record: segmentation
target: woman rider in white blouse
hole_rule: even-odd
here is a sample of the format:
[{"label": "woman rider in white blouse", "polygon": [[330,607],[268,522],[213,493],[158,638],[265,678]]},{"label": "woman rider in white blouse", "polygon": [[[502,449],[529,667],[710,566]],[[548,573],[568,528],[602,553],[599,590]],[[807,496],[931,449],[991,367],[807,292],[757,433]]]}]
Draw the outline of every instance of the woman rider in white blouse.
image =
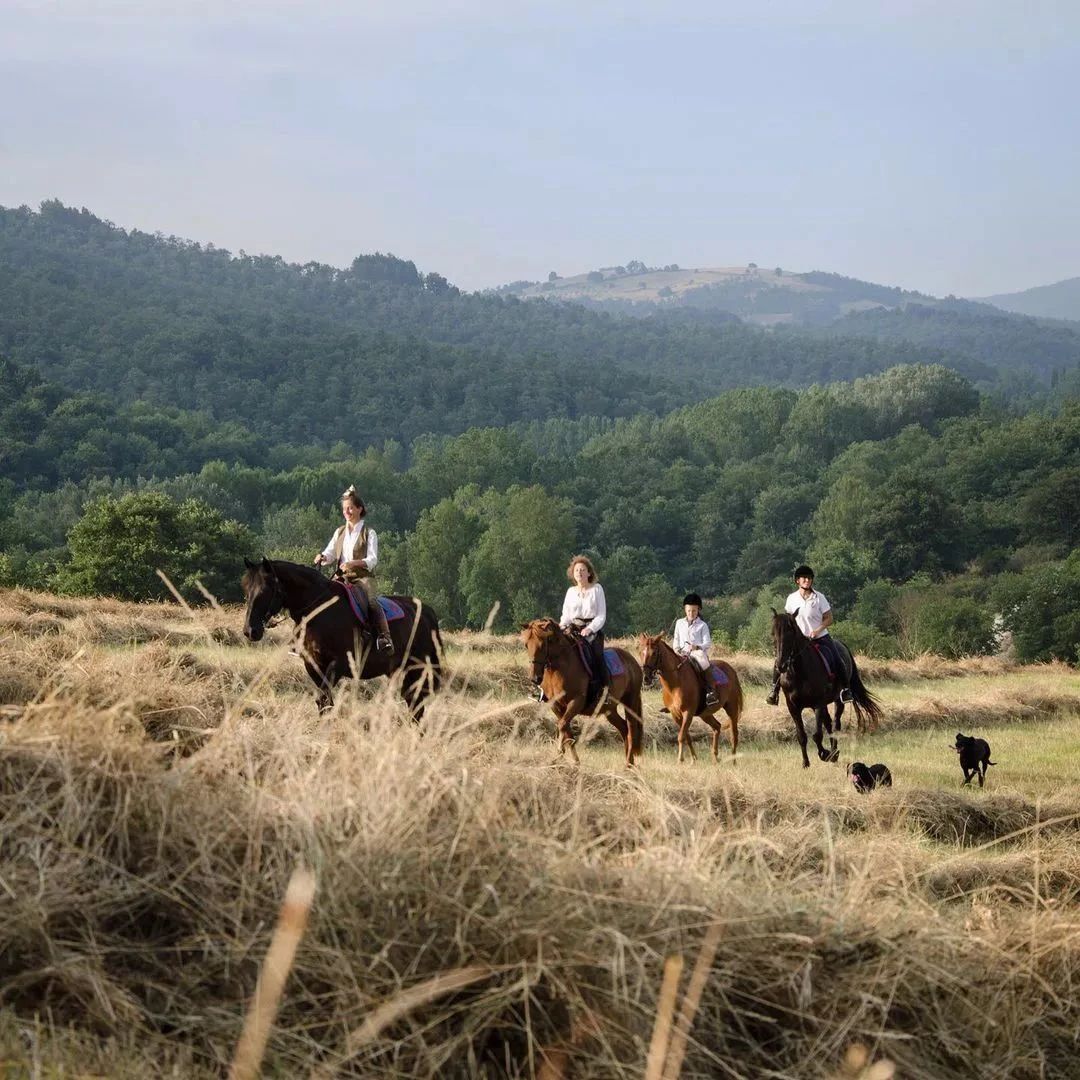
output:
[{"label": "woman rider in white blouse", "polygon": [[565,595],[560,623],[562,629],[572,629],[591,645],[593,670],[593,681],[602,687],[607,684],[607,671],[604,656],[604,639],[603,630],[606,620],[606,601],[603,588],[598,580],[592,563],[585,555],[577,555],[571,561],[567,570],[568,579],[573,583]]}]

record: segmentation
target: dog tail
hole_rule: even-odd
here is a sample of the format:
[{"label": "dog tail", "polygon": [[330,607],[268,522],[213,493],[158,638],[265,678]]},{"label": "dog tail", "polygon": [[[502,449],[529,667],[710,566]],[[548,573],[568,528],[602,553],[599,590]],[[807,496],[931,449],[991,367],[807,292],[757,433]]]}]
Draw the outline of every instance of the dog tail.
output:
[{"label": "dog tail", "polygon": [[986,765],[995,765],[998,763],[993,762],[988,759],[987,758]]}]

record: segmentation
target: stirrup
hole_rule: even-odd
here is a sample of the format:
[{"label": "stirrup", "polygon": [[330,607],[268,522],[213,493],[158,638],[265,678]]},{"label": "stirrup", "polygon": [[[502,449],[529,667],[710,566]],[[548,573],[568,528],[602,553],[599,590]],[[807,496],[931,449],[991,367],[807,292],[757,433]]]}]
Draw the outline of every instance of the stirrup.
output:
[{"label": "stirrup", "polygon": [[851,703],[854,699],[852,691],[849,687],[845,687],[840,692],[839,697],[839,701],[843,703]]},{"label": "stirrup", "polygon": [[712,707],[716,707],[720,705],[720,700],[715,688],[710,688],[705,695],[704,701],[706,706]]},{"label": "stirrup", "polygon": [[392,639],[389,634],[380,634],[376,641],[376,648],[378,652],[394,652],[394,645]]}]

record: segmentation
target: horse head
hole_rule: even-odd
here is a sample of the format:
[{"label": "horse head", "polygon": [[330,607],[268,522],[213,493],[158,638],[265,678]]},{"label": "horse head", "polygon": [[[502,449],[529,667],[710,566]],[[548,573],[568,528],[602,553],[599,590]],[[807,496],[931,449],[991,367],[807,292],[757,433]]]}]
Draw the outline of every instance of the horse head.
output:
[{"label": "horse head", "polygon": [[552,666],[552,658],[561,652],[561,646],[565,640],[565,636],[558,623],[550,618],[541,618],[522,624],[520,636],[527,650],[532,666],[532,680],[535,685],[539,686],[543,679],[545,669]]},{"label": "horse head", "polygon": [[639,639],[641,650],[640,660],[643,674],[643,685],[650,688],[655,682],[660,664],[662,639],[661,635],[652,636],[642,633]]},{"label": "horse head", "polygon": [[242,578],[242,586],[246,601],[243,634],[249,641],[256,642],[262,638],[267,624],[280,613],[285,604],[284,591],[273,563],[265,557],[257,564],[245,559],[246,570]]},{"label": "horse head", "polygon": [[773,613],[772,628],[772,635],[774,647],[774,654],[781,672],[788,671],[793,667],[798,650],[799,639],[802,635],[799,629],[794,615],[786,612],[781,612],[771,609]]}]

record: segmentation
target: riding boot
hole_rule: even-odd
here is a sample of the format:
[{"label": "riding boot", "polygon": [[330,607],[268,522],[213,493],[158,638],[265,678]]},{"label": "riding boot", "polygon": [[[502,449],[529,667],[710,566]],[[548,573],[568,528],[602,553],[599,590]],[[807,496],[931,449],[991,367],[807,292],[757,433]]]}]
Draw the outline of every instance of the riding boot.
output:
[{"label": "riding boot", "polygon": [[711,667],[705,673],[706,686],[705,703],[706,707],[716,707],[720,705],[719,688],[715,681],[715,676]]},{"label": "riding boot", "polygon": [[394,644],[389,631],[388,623],[384,609],[379,601],[378,594],[370,578],[365,578],[362,582],[369,601],[369,611],[376,634],[375,648],[377,652],[392,655],[394,651]]},{"label": "riding boot", "polygon": [[774,663],[772,688],[770,693],[765,700],[767,705],[775,706],[779,706],[780,686],[780,676],[779,665]]}]

